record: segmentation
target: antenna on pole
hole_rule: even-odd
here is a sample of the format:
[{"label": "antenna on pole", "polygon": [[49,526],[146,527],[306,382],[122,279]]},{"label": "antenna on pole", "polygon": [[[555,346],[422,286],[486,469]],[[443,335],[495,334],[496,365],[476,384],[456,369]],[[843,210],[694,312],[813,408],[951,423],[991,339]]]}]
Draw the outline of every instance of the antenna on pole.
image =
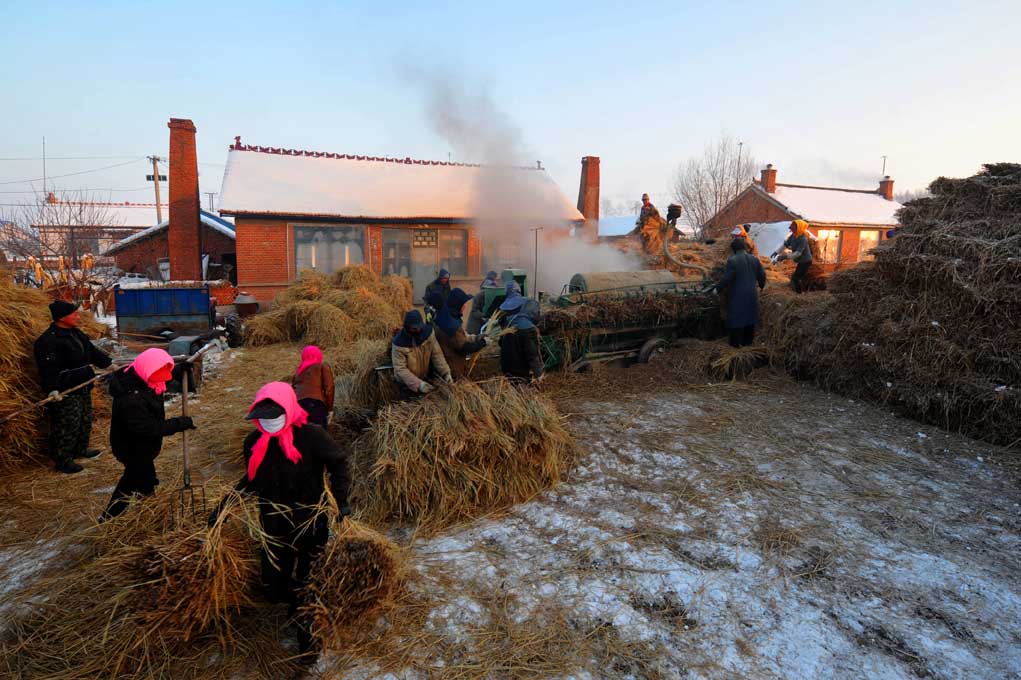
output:
[{"label": "antenna on pole", "polygon": [[887,155],[882,155],[881,157],[883,161],[881,176],[881,177],[885,177],[886,176],[885,167],[886,167]]},{"label": "antenna on pole", "polygon": [[46,186],[46,150],[45,136],[42,137],[42,152],[43,174],[43,191],[42,191],[44,199],[48,198],[47,197]]},{"label": "antenna on pole", "polygon": [[213,197],[219,193],[217,192],[203,192],[207,195],[209,202],[209,212],[213,212],[214,208]]}]

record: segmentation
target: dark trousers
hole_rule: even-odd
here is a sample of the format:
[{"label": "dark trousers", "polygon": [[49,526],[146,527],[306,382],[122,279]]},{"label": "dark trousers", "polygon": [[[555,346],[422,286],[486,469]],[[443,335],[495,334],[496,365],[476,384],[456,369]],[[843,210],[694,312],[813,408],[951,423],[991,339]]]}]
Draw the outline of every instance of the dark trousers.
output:
[{"label": "dark trousers", "polygon": [[324,403],[320,400],[312,398],[303,398],[297,402],[309,415],[308,421],[326,428],[328,424],[328,420],[329,412]]},{"label": "dark trousers", "polygon": [[796,293],[801,294],[803,290],[802,282],[805,278],[811,265],[811,262],[803,262],[797,264],[796,268],[791,277],[791,283]]},{"label": "dark trousers", "polygon": [[49,454],[57,465],[69,463],[76,457],[82,457],[87,452],[91,431],[93,414],[92,410],[91,393],[90,389],[83,389],[65,396],[61,401],[49,403],[47,407],[50,418],[50,427],[48,439]]},{"label": "dark trousers", "polygon": [[730,346],[737,348],[753,344],[755,331],[755,325],[736,328],[728,328],[729,342]]},{"label": "dark trousers", "polygon": [[145,497],[153,495],[158,481],[153,459],[124,462],[125,470],[114,490],[108,505],[103,514],[104,519],[116,517],[126,509],[132,496],[137,495]]}]

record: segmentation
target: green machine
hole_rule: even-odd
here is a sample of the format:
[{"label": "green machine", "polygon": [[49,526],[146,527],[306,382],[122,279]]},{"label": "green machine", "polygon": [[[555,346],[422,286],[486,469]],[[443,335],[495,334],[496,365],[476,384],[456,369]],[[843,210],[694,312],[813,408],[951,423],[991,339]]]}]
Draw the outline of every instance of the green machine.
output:
[{"label": "green machine", "polygon": [[484,294],[484,319],[488,320],[492,314],[504,300],[506,296],[506,284],[512,281],[517,282],[521,289],[522,295],[528,297],[527,282],[527,271],[523,269],[510,268],[502,270],[501,277],[501,284],[499,287],[483,288]]}]

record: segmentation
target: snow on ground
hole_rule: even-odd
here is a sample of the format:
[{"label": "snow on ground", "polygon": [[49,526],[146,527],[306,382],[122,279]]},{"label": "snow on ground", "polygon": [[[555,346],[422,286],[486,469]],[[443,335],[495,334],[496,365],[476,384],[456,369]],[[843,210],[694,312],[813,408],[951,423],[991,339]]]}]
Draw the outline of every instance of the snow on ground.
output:
[{"label": "snow on ground", "polygon": [[[572,422],[584,454],[568,483],[508,513],[414,545],[420,580],[417,589],[438,602],[424,627],[432,642],[402,678],[433,677],[437,668],[471,668],[476,658],[504,665],[490,677],[781,678],[1003,678],[1021,675],[1020,492],[1005,470],[989,461],[990,447],[783,380],[768,391],[748,385],[727,385],[624,401],[586,403]],[[378,677],[367,662],[350,677]]]}]

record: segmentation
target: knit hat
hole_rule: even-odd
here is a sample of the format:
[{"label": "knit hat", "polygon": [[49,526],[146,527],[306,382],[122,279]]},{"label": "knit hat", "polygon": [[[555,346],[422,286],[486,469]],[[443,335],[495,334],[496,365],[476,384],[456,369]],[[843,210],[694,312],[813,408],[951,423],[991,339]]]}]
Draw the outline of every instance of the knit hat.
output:
[{"label": "knit hat", "polygon": [[63,300],[56,300],[49,305],[50,312],[53,321],[58,321],[78,310],[78,306]]}]

